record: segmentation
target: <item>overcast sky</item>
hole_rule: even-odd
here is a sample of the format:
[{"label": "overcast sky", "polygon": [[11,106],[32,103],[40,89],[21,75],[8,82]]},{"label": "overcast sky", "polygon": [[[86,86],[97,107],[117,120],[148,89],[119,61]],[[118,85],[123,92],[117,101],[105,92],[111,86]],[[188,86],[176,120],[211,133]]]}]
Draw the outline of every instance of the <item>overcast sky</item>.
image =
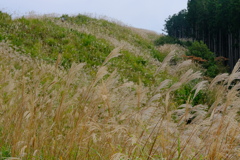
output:
[{"label": "overcast sky", "polygon": [[99,16],[106,16],[120,21],[127,25],[139,28],[147,29],[162,33],[163,26],[165,22],[164,21],[168,16],[178,12],[183,9],[186,9],[188,0],[0,0],[0,10],[6,12],[20,16],[29,12],[34,11],[39,14],[47,14],[51,13],[62,14],[70,14],[68,15],[77,14],[91,14]]}]

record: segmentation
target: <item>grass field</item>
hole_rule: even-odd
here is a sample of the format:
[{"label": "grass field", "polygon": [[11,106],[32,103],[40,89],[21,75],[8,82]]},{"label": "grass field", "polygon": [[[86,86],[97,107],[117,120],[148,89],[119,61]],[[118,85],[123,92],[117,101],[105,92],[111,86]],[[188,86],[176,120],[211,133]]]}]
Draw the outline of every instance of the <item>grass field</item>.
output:
[{"label": "grass field", "polygon": [[8,15],[1,13],[0,24],[2,25],[0,35],[0,155],[0,159],[53,159],[114,160],[151,160],[156,159],[203,160],[240,159],[239,94],[240,85],[236,82],[239,76],[240,61],[235,67],[231,74],[221,74],[212,79],[208,79],[202,76],[203,69],[190,60],[184,60],[181,55],[185,54],[185,49],[176,45],[167,45],[157,48],[152,44],[154,33],[116,24],[102,19],[91,18],[81,15],[74,17],[67,17],[67,21],[62,23],[59,18],[47,17],[11,19]]}]

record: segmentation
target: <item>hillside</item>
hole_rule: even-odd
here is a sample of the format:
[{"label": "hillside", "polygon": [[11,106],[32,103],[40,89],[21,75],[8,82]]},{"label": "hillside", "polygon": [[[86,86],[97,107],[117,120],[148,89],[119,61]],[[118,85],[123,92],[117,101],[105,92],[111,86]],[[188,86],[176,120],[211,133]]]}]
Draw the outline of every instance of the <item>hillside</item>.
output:
[{"label": "hillside", "polygon": [[197,64],[182,57],[186,49],[177,45],[165,45],[157,48],[152,42],[159,36],[152,32],[121,25],[101,19],[92,18],[82,15],[71,17],[66,15],[63,23],[59,17],[33,17],[14,19],[4,13],[0,13],[0,128],[0,159],[91,159],[112,160],[143,159],[239,159],[240,130],[239,123],[239,91],[240,87],[236,80],[239,76],[240,61],[231,74],[222,74],[207,81],[202,75],[203,69]]},{"label": "hillside", "polygon": [[141,75],[148,74],[152,79],[151,68],[156,67],[156,59],[162,61],[165,56],[159,53],[152,44],[150,38],[152,33],[132,29],[128,27],[120,26],[115,23],[112,23],[102,19],[99,20],[82,15],[79,15],[75,17],[65,17],[66,21],[65,22],[61,22],[60,18],[49,18],[45,17],[35,18],[22,18],[11,20],[10,16],[1,13],[1,34],[0,39],[8,40],[14,47],[18,47],[17,50],[24,54],[29,54],[33,57],[39,58],[49,62],[55,62],[58,56],[62,57],[61,65],[65,67],[70,67],[72,62],[86,62],[89,67],[96,67],[101,65],[109,53],[115,48],[120,48],[122,57],[112,63],[112,68],[121,68],[118,73],[126,75],[127,73],[123,70],[134,70],[134,72],[128,73],[127,77],[131,80],[136,81],[139,79],[134,77],[140,76],[144,82],[148,80]]}]

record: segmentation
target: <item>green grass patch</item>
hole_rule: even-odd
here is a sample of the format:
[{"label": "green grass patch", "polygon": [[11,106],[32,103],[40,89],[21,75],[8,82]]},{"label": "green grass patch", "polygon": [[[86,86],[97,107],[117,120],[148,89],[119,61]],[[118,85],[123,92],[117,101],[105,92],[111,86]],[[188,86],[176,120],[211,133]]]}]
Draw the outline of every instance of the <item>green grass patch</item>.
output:
[{"label": "green grass patch", "polygon": [[[93,34],[84,33],[70,28],[66,28],[58,25],[50,18],[43,17],[38,19],[26,18],[23,17],[18,19],[12,20],[8,14],[0,13],[0,23],[3,24],[0,30],[0,40],[8,40],[16,50],[23,54],[29,54],[33,57],[39,58],[51,63],[55,63],[59,54],[62,56],[61,65],[68,69],[73,62],[81,63],[86,62],[86,67],[95,69],[102,64],[107,56],[114,48],[112,44],[107,40],[102,38],[98,38]],[[108,21],[103,19],[97,19],[82,15],[70,17],[67,15],[63,15],[66,21],[76,25],[83,26],[83,25],[96,28],[100,33],[116,39],[120,41],[125,41],[139,49],[142,54],[149,54],[160,61],[164,59],[165,55],[160,53],[150,41],[145,39],[128,28]],[[123,52],[123,56],[117,60],[112,62],[112,70],[118,68],[123,79],[125,78],[135,82],[138,82],[140,77],[145,84],[149,84],[153,82],[153,73],[146,66],[148,63],[143,56],[138,56],[131,51],[125,50]]]}]

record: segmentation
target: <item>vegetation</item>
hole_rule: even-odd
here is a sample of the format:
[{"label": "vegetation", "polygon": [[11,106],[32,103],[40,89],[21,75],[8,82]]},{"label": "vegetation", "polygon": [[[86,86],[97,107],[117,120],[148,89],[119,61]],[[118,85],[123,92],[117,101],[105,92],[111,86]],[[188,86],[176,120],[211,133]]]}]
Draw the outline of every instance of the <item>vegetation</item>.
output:
[{"label": "vegetation", "polygon": [[[79,15],[75,17],[70,17],[65,15],[66,21],[62,22],[58,17],[21,18],[13,20],[7,14],[2,13],[1,25],[0,64],[0,159],[99,159],[103,160],[136,159],[183,159],[239,159],[239,133],[239,94],[240,86],[236,81],[238,77],[240,68],[240,61],[230,74],[221,74],[208,81],[204,80],[198,65],[191,60],[187,60],[183,58],[186,49],[178,45],[165,45],[155,48],[146,31],[136,31],[132,28],[121,26],[105,20],[91,18]],[[200,54],[194,48],[188,52]],[[211,55],[208,50],[202,49]]]},{"label": "vegetation", "polygon": [[[1,27],[1,31],[2,35],[5,40],[9,40],[11,44],[19,48],[20,51],[24,51],[21,53],[28,53],[32,56],[52,62],[56,60],[59,54],[61,54],[63,61],[63,66],[68,67],[70,66],[72,62],[88,62],[88,65],[98,65],[103,62],[103,61],[107,55],[105,54],[110,52],[113,48],[106,41],[102,39],[98,39],[93,35],[78,32],[61,27],[55,24],[49,19],[27,19],[23,17],[12,21],[5,23],[4,27]],[[95,60],[92,58],[95,57]]]},{"label": "vegetation", "polygon": [[154,45],[158,45],[157,46],[159,45],[170,44],[181,44],[180,40],[179,40],[176,38],[168,36],[161,36],[157,39],[156,39],[154,43],[156,44]]},{"label": "vegetation", "polygon": [[216,57],[214,53],[210,51],[206,44],[204,44],[201,40],[200,42],[196,41],[193,42],[189,41],[180,40],[176,38],[168,36],[161,36],[155,41],[155,45],[173,44],[177,44],[186,47],[187,49],[185,53],[187,55],[183,55],[184,58],[190,59],[199,64],[206,70],[203,72],[205,76],[213,78],[214,77],[221,73],[223,73],[228,72],[229,68],[226,66],[225,65],[225,61],[229,60],[228,59],[223,57]]},{"label": "vegetation", "polygon": [[202,40],[209,47],[211,51],[217,54],[217,56],[222,56],[228,58],[230,67],[232,69],[239,58],[240,52],[240,4],[239,0],[189,0],[187,10],[183,10],[179,12],[179,13],[169,17],[166,21],[165,29],[169,36],[172,36],[178,38],[191,38],[198,41]]},{"label": "vegetation", "polygon": [[[112,64],[112,70],[115,68],[124,68],[125,70],[118,70],[121,75],[125,74],[127,70],[133,70],[135,74],[128,73],[129,76],[125,77],[132,81],[138,81],[139,76],[145,84],[149,83],[149,78],[145,78],[143,75],[147,74],[152,77],[150,70],[152,67],[150,63],[148,69],[145,65],[156,58],[161,61],[163,60],[164,56],[156,49],[149,39],[146,39],[135,33],[131,30],[125,27],[121,27],[114,23],[108,22],[105,20],[99,20],[82,15],[79,15],[75,17],[69,17],[65,15],[66,20],[64,24],[57,18],[51,18],[43,17],[38,19],[34,18],[25,18],[23,17],[18,19],[12,20],[10,16],[4,13],[0,13],[0,19],[2,26],[0,29],[1,40],[7,40],[23,54],[29,54],[33,57],[45,60],[51,63],[55,62],[61,56],[61,65],[66,68],[69,68],[73,62],[86,62],[89,69],[94,68],[90,73],[94,74],[96,68],[102,64],[109,53],[116,47],[120,47],[122,56],[120,60]],[[144,63],[141,62],[144,57]],[[90,23],[92,25],[85,26]],[[127,43],[131,41],[131,45]]]},{"label": "vegetation", "polygon": [[192,42],[189,40],[180,40],[174,37],[168,36],[161,36],[157,38],[154,42],[155,45],[158,46],[166,44],[176,44],[180,45],[184,47],[188,47],[192,45]]},{"label": "vegetation", "polygon": [[187,56],[195,61],[196,61],[199,63],[206,69],[205,74],[206,76],[214,78],[212,77],[214,77],[221,73],[227,72],[228,71],[227,67],[224,66],[224,59],[218,61],[214,53],[209,50],[206,44],[204,44],[201,40],[200,42],[196,41],[192,43],[192,44],[189,48],[188,46],[188,50],[186,53]]},{"label": "vegetation", "polygon": [[169,36],[177,38],[184,38],[188,37],[188,35],[190,30],[189,24],[187,18],[187,14],[188,14],[187,10],[181,10],[178,14],[174,14],[174,15],[167,17],[169,18],[165,20],[165,27],[164,31],[168,33]]}]

